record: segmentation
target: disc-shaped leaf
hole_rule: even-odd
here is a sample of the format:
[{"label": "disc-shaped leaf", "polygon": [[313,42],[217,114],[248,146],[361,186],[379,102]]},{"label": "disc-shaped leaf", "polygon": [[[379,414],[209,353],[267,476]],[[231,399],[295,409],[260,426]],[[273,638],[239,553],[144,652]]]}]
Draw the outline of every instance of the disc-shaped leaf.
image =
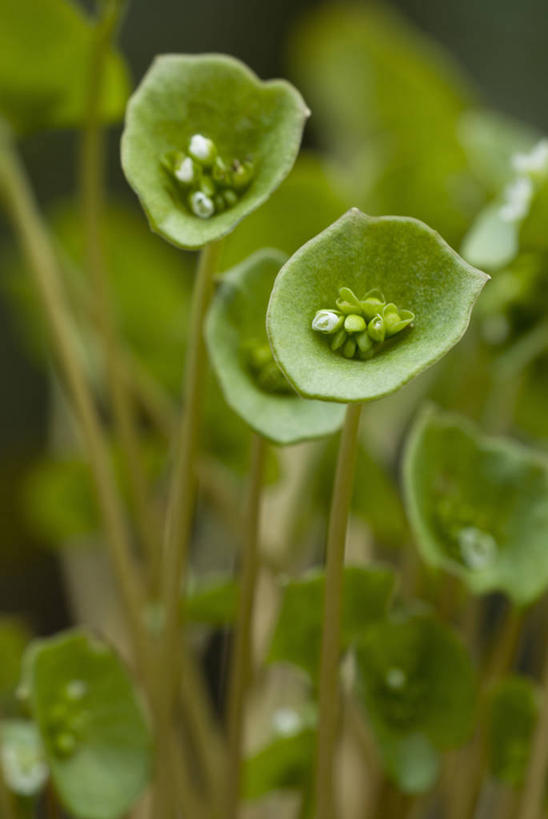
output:
[{"label": "disc-shaped leaf", "polygon": [[[225,275],[215,296],[206,321],[206,337],[211,361],[227,402],[255,431],[277,444],[289,444],[326,435],[336,431],[342,423],[344,414],[343,407],[330,406],[323,402],[304,400],[297,395],[279,372],[269,350],[265,324],[268,301],[276,275],[286,258],[284,254],[272,249],[257,252]],[[274,370],[273,377],[281,380],[281,386],[272,389],[261,385],[261,374],[266,372]],[[254,372],[252,360],[254,353],[264,351],[267,358],[260,372]]]},{"label": "disc-shaped leaf", "polygon": [[[300,579],[288,581],[285,586],[281,605],[268,656],[270,662],[290,663],[304,670],[314,680],[318,672],[322,631],[325,576],[322,571],[313,571]],[[347,566],[344,570],[343,585],[342,646],[344,651],[359,640],[372,623],[384,617],[394,585],[394,575],[390,569],[378,566],[365,568],[356,566]]]},{"label": "disc-shaped leaf", "polygon": [[[268,309],[267,328],[274,356],[288,379],[300,393],[307,397],[347,403],[369,401],[393,392],[438,360],[457,343],[467,328],[474,303],[488,277],[465,262],[431,229],[415,219],[399,217],[370,218],[356,209],[352,209],[295,253],[283,267],[276,280]],[[400,309],[414,312],[414,324],[391,338],[379,352],[368,360],[347,359],[332,350],[325,336],[312,330],[311,325],[317,310],[334,307],[341,287],[351,288],[359,299],[372,289],[380,289],[388,302],[395,302]]]},{"label": "disc-shaped leaf", "polygon": [[9,789],[20,796],[29,797],[38,794],[44,786],[49,776],[49,771],[40,737],[35,725],[28,720],[14,719],[0,722],[0,761],[3,771],[3,777]]},{"label": "disc-shaped leaf", "polygon": [[313,767],[316,738],[316,732],[308,727],[293,734],[276,736],[262,748],[246,760],[244,772],[244,797],[249,800],[256,800],[271,792],[303,788],[307,784]]},{"label": "disc-shaped leaf", "polygon": [[151,737],[132,681],[126,669],[110,647],[83,632],[73,631],[60,636],[33,644],[29,653],[26,682],[29,687],[31,712],[38,726],[56,789],[64,805],[71,814],[80,819],[115,819],[124,815],[146,786],[151,769]]},{"label": "disc-shaped leaf", "polygon": [[357,692],[367,711],[374,730],[382,741],[386,737],[407,737],[423,734],[435,748],[442,749],[458,745],[466,739],[472,727],[475,701],[475,675],[467,652],[455,634],[431,615],[421,613],[382,621],[370,627],[356,650],[358,673]]},{"label": "disc-shaped leaf", "polygon": [[[2,23],[0,27],[0,116],[4,117],[17,132],[28,132],[43,128],[55,128],[79,125],[84,119],[91,64],[91,51],[93,36],[93,25],[77,4],[69,0],[2,0]],[[129,91],[129,82],[126,69],[119,54],[111,51],[106,58],[101,116],[104,121],[116,121],[122,118],[124,107]]]},{"label": "disc-shaped leaf", "polygon": [[190,583],[183,602],[184,608],[184,615],[187,621],[218,627],[222,627],[235,621],[238,606],[239,586],[232,576],[221,576],[194,581]]},{"label": "disc-shaped leaf", "polygon": [[537,689],[530,679],[515,675],[500,681],[491,692],[488,714],[488,738],[490,765],[491,771],[496,778],[514,787],[520,786],[523,782],[527,767],[533,735],[538,718],[539,706]]},{"label": "disc-shaped leaf", "polygon": [[516,604],[525,605],[539,597],[548,586],[548,461],[538,453],[507,439],[487,437],[465,419],[428,407],[418,418],[408,440],[404,462],[404,486],[407,509],[420,554],[429,565],[443,568],[461,578],[473,593],[481,594],[497,590],[505,592]]},{"label": "disc-shaped leaf", "polygon": [[[122,142],[122,164],[128,181],[137,194],[147,214],[151,228],[179,247],[198,248],[229,233],[241,219],[260,205],[284,179],[295,161],[308,111],[300,95],[289,83],[279,80],[263,82],[239,60],[221,55],[165,55],[156,59],[129,102]],[[165,158],[176,152],[185,152],[192,135],[203,135],[214,141],[220,156],[227,160],[251,158],[255,169],[250,185],[235,204],[209,218],[200,218],[189,210],[176,185],[164,166]]]}]

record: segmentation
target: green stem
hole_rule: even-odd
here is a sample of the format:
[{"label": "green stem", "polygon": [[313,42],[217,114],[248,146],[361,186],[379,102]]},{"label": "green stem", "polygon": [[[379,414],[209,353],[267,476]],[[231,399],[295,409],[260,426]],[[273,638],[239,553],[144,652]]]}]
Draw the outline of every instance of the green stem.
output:
[{"label": "green stem", "polygon": [[196,477],[196,463],[204,381],[207,365],[207,359],[203,334],[204,319],[213,291],[213,278],[220,255],[221,243],[210,243],[202,250],[193,294],[184,386],[184,407],[176,444],[175,461],[169,493],[164,542],[162,582],[162,599],[165,611],[165,623],[163,645],[164,659],[163,668],[166,678],[166,712],[171,712],[180,675],[179,634],[183,618],[181,594],[186,578],[191,524],[194,505]]},{"label": "green stem", "polygon": [[38,210],[23,168],[7,135],[3,133],[0,137],[0,192],[4,199],[8,215],[12,222],[31,272],[47,319],[51,329],[57,355],[80,424],[96,487],[114,571],[120,589],[130,636],[136,661],[141,670],[146,669],[147,644],[141,617],[144,595],[132,557],[125,516],[114,477],[107,444],[89,386],[83,371],[73,339],[76,334],[69,315],[57,263],[49,237]]},{"label": "green stem", "polygon": [[[16,819],[16,814],[13,799],[5,780],[3,765],[0,757],[0,816],[4,819]],[[2,750],[2,736],[1,723],[0,726],[0,755]]]},{"label": "green stem", "polygon": [[126,473],[131,494],[132,507],[147,559],[149,581],[152,591],[158,591],[161,560],[161,543],[157,533],[160,525],[155,521],[141,452],[133,397],[124,368],[120,342],[114,318],[104,249],[103,220],[105,202],[104,179],[104,132],[100,116],[106,61],[124,3],[120,0],[107,0],[103,5],[103,12],[95,27],[94,44],[90,63],[86,121],[82,137],[80,179],[87,268],[92,290],[100,338],[102,343],[108,389],[111,397],[114,420],[127,465]]},{"label": "green stem", "polygon": [[361,409],[361,404],[348,404],[341,438],[332,499],[327,545],[325,592],[319,685],[319,715],[315,797],[316,819],[333,819],[337,814],[334,790],[334,762],[340,713],[339,692],[339,666],[341,649],[342,589],[347,522],[352,492],[357,446],[357,439]]},{"label": "green stem", "polygon": [[518,814],[520,819],[540,819],[543,815],[543,807],[546,784],[546,777],[548,766],[548,656],[547,654],[543,676],[542,691],[542,697],[539,718],[534,735],[527,773],[520,806]]},{"label": "green stem", "polygon": [[259,541],[260,507],[266,449],[265,439],[255,433],[253,438],[251,467],[245,521],[245,532],[241,562],[241,583],[228,697],[228,768],[227,819],[236,819],[239,805],[244,738],[246,697],[252,676],[253,656],[252,646],[254,605],[259,564]]}]

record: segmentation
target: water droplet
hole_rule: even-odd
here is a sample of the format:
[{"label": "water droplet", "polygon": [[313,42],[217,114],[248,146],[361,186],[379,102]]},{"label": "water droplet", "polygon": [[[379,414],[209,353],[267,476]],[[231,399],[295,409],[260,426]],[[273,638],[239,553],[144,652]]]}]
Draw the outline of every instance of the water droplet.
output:
[{"label": "water droplet", "polygon": [[68,700],[77,701],[83,699],[87,692],[87,685],[84,681],[75,679],[70,681],[65,688],[65,694]]},{"label": "water droplet", "polygon": [[396,667],[392,667],[386,672],[385,680],[388,687],[393,690],[400,690],[407,684],[407,676],[403,669]]},{"label": "water droplet", "polygon": [[298,732],[301,727],[301,719],[298,713],[294,709],[288,708],[280,708],[273,714],[273,722],[274,730],[279,734],[285,736],[291,736]]},{"label": "water droplet", "polygon": [[497,555],[497,543],[495,539],[491,534],[480,529],[474,526],[467,526],[459,530],[458,537],[458,542],[462,558],[465,564],[471,569],[476,570],[480,570],[488,568],[496,559]]}]

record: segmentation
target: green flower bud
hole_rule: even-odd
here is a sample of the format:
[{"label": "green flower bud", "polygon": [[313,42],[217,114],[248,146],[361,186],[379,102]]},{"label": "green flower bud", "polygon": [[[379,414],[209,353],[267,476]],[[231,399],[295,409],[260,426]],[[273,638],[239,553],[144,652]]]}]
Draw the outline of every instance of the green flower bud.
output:
[{"label": "green flower bud", "polygon": [[330,346],[333,351],[337,350],[344,344],[348,337],[346,332],[342,327],[334,336]]},{"label": "green flower bud", "polygon": [[220,213],[225,210],[227,206],[224,198],[222,194],[219,193],[215,195],[214,200],[215,213]]},{"label": "green flower bud", "polygon": [[195,191],[189,197],[189,207],[193,214],[200,218],[206,219],[211,217],[215,213],[215,208],[212,199],[201,191]]},{"label": "green flower bud", "polygon": [[73,755],[76,750],[77,742],[75,735],[68,731],[63,731],[56,734],[53,738],[53,744],[55,753],[61,757],[68,757]]},{"label": "green flower bud", "polygon": [[380,343],[384,341],[386,332],[385,325],[383,317],[378,313],[369,323],[367,327],[367,331],[369,335],[372,340]]},{"label": "green flower bud", "polygon": [[326,334],[333,334],[341,328],[345,317],[333,310],[318,310],[312,322],[312,330]]},{"label": "green flower bud", "polygon": [[271,362],[273,358],[271,350],[268,344],[264,343],[253,343],[248,352],[250,366],[254,371],[258,371]]},{"label": "green flower bud", "polygon": [[223,196],[227,207],[230,208],[237,204],[238,200],[237,194],[231,189],[228,189],[223,192]]},{"label": "green flower bud", "polygon": [[365,331],[356,335],[355,338],[358,348],[359,355],[362,360],[365,360],[372,357],[374,353],[374,344],[366,329]]},{"label": "green flower bud", "polygon": [[232,164],[231,173],[231,179],[233,187],[237,190],[242,190],[248,187],[254,175],[254,165],[249,161],[244,161],[242,164],[239,160],[235,159]]},{"label": "green flower bud", "polygon": [[370,321],[377,313],[381,313],[385,302],[383,293],[378,288],[374,288],[368,291],[360,302],[361,307],[366,319]]},{"label": "green flower bud", "polygon": [[346,314],[361,314],[362,310],[360,300],[355,295],[351,289],[347,287],[341,287],[339,290],[339,297],[336,302],[336,304],[339,310]]},{"label": "green flower bud", "polygon": [[205,194],[208,198],[213,198],[217,192],[215,184],[210,176],[202,175],[199,186],[201,192]]},{"label": "green flower bud", "polygon": [[395,304],[391,303],[386,305],[383,311],[383,316],[385,324],[387,338],[396,334],[411,324],[414,319],[414,315],[411,311],[405,310],[399,312]]},{"label": "green flower bud", "polygon": [[188,150],[190,157],[204,167],[211,167],[213,164],[217,155],[217,149],[215,143],[210,139],[200,134],[195,134],[190,138]]},{"label": "green flower bud", "polygon": [[342,352],[344,357],[350,359],[354,357],[356,350],[356,341],[352,338],[348,338],[343,347]]},{"label": "green flower bud", "polygon": [[366,330],[367,325],[364,319],[361,315],[350,314],[345,317],[344,323],[344,327],[347,332],[352,333],[360,333]]},{"label": "green flower bud", "polygon": [[229,169],[227,165],[221,157],[217,156],[211,170],[211,174],[212,178],[217,184],[222,186],[230,184],[230,180]]}]

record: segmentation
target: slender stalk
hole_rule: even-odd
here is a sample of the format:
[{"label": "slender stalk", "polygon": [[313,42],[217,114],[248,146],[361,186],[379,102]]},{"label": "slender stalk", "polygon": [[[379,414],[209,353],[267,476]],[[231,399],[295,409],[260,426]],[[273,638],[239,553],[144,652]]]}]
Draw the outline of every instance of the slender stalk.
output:
[{"label": "slender stalk", "polygon": [[0,134],[0,194],[4,199],[8,215],[12,222],[35,282],[36,288],[52,333],[56,352],[80,425],[95,482],[113,567],[120,590],[135,658],[142,672],[146,667],[147,648],[141,616],[143,601],[143,590],[132,558],[125,517],[111,465],[108,448],[89,385],[84,374],[73,339],[75,335],[63,292],[57,263],[49,237],[38,210],[23,168],[7,135]]},{"label": "slender stalk", "polygon": [[226,819],[237,819],[241,781],[245,716],[245,702],[252,674],[252,646],[254,605],[259,564],[259,538],[260,508],[266,447],[265,439],[255,433],[253,438],[251,467],[245,521],[245,533],[241,558],[241,584],[228,696],[228,781]]},{"label": "slender stalk", "polygon": [[207,359],[203,334],[203,323],[213,290],[213,278],[220,254],[221,246],[218,242],[207,245],[201,253],[193,296],[185,375],[184,394],[185,405],[176,444],[175,461],[169,493],[163,553],[162,598],[165,608],[164,650],[166,682],[166,706],[168,713],[172,706],[180,674],[180,663],[178,659],[179,631],[182,621],[181,592],[186,576],[196,480],[196,466],[204,377],[206,371]]},{"label": "slender stalk", "polygon": [[81,142],[80,180],[87,272],[92,285],[92,293],[103,350],[108,390],[111,397],[114,422],[125,457],[127,478],[131,494],[132,508],[146,555],[151,591],[158,591],[161,560],[161,542],[157,534],[159,526],[155,520],[141,452],[133,397],[124,368],[121,347],[113,314],[104,248],[103,221],[105,193],[104,188],[104,132],[100,115],[106,60],[125,0],[107,0],[102,5],[103,11],[95,27],[93,48],[90,62],[86,120]]},{"label": "slender stalk", "polygon": [[543,814],[543,806],[546,783],[546,776],[548,768],[548,656],[547,654],[543,676],[542,691],[542,697],[539,718],[533,740],[532,748],[520,806],[518,813],[519,819],[540,819]]},{"label": "slender stalk", "polygon": [[1,723],[0,726],[0,816],[4,819],[17,819],[14,805],[12,795],[9,790],[5,781],[3,765],[1,757],[2,747],[2,736]]},{"label": "slender stalk", "polygon": [[316,819],[333,819],[337,814],[334,789],[334,761],[340,712],[338,681],[341,644],[342,588],[347,521],[352,491],[356,454],[356,446],[361,408],[361,404],[349,404],[340,443],[331,508],[327,544],[325,595],[319,685],[319,714],[315,793]]}]

